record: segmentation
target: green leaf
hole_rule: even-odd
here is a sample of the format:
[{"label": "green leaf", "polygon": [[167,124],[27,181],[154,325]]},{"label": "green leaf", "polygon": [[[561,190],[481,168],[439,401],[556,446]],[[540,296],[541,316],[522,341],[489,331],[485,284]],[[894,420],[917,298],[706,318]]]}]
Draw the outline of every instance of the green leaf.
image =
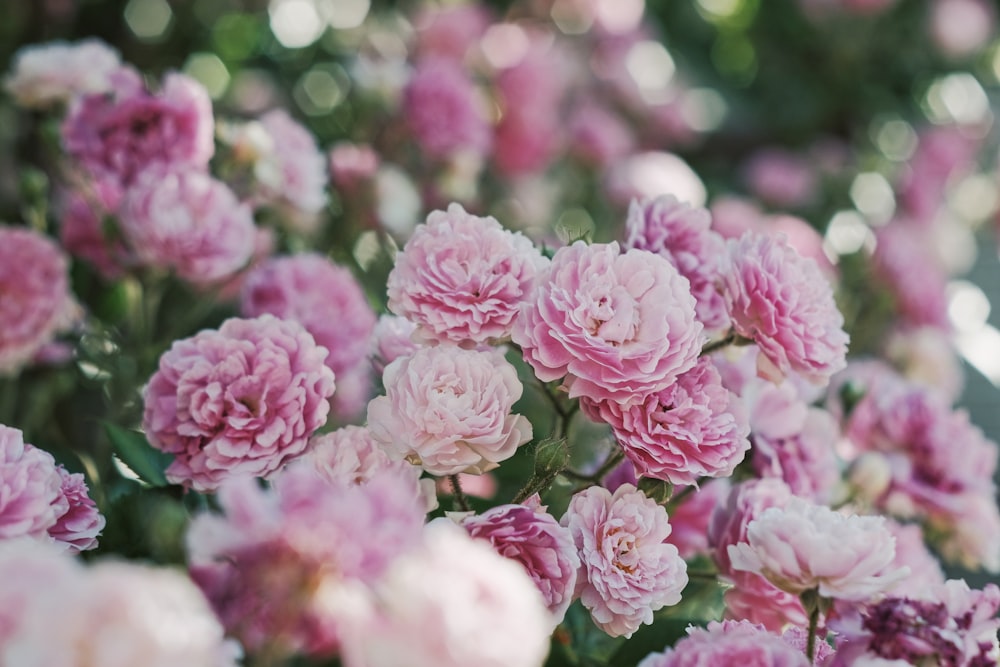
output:
[{"label": "green leaf", "polygon": [[171,461],[171,457],[155,449],[149,444],[144,435],[137,431],[125,429],[108,422],[102,423],[118,457],[147,484],[154,486],[169,486],[164,471]]}]

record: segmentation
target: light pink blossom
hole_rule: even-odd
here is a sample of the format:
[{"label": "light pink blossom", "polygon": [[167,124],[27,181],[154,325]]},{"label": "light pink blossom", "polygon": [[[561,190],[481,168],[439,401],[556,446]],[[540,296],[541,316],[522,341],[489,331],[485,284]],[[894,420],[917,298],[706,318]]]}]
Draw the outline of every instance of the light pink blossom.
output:
[{"label": "light pink blossom", "polygon": [[570,529],[582,562],[576,586],[582,603],[590,612],[595,624],[611,636],[631,636],[641,625],[653,623],[653,612],[680,601],[681,593],[688,581],[685,562],[680,558],[676,547],[666,542],[671,530],[666,510],[628,483],[612,493],[600,486],[592,486],[574,495],[561,523]]},{"label": "light pink blossom", "polygon": [[62,491],[62,481],[53,458],[49,453],[23,441],[23,435],[20,430],[0,425],[0,539],[10,539],[19,537],[46,538],[48,530],[56,524],[57,518],[68,511],[69,503]]},{"label": "light pink blossom", "polygon": [[539,589],[556,624],[560,623],[574,597],[578,571],[581,564],[571,533],[548,513],[536,495],[523,504],[502,505],[492,508],[481,514],[467,517],[461,523],[471,536],[488,541],[498,553],[521,564]]},{"label": "light pink blossom", "polygon": [[651,654],[639,663],[639,667],[697,667],[713,665],[756,665],[772,667],[809,667],[809,661],[804,653],[778,635],[770,633],[763,627],[745,620],[738,621],[710,622],[706,628],[689,627],[687,636],[680,639],[675,646],[662,653]]},{"label": "light pink blossom", "polygon": [[579,106],[574,110],[569,122],[569,148],[582,162],[603,168],[632,152],[635,140],[631,130],[621,117],[596,102],[588,102]]},{"label": "light pink blossom", "polygon": [[127,191],[121,212],[121,228],[128,245],[142,265],[175,271],[182,279],[199,284],[211,283],[230,277],[250,261],[254,251],[255,231],[252,215],[248,206],[241,204],[225,184],[200,171],[162,171],[151,168],[137,178],[135,184]]},{"label": "light pink blossom", "polygon": [[418,227],[397,256],[387,282],[388,306],[391,311],[416,323],[419,337],[427,340],[477,343],[504,338],[509,335],[519,308],[527,298],[538,276],[549,264],[526,236],[505,230],[495,218],[470,215],[459,204],[451,204],[447,211],[435,211],[428,216],[426,224]]},{"label": "light pink blossom", "polygon": [[266,315],[251,320],[229,319],[217,330],[205,330],[193,337],[177,341],[160,359],[159,368],[144,390],[144,429],[152,446],[174,455],[175,459],[166,471],[169,480],[200,490],[212,490],[228,477],[244,475],[266,476],[305,451],[309,436],[325,423],[329,408],[328,400],[334,389],[334,374],[324,364],[326,353],[299,324]]},{"label": "light pink blossom", "polygon": [[484,6],[472,3],[461,3],[445,5],[422,5],[415,18],[415,23],[418,55],[422,58],[432,57],[448,59],[458,63],[464,62],[470,51],[479,45],[481,39],[493,20],[490,11]]},{"label": "light pink blossom", "polygon": [[384,371],[385,367],[398,358],[411,354],[419,348],[419,344],[413,341],[413,335],[416,330],[417,325],[406,318],[389,314],[383,314],[379,318],[372,333],[370,352],[374,369],[380,376]]},{"label": "light pink blossom", "polygon": [[105,278],[111,280],[120,276],[129,260],[128,251],[120,239],[110,239],[106,227],[110,216],[116,216],[124,193],[114,180],[105,179],[96,181],[77,190],[68,190],[60,194],[58,206],[59,226],[59,239],[63,247],[71,254],[87,261]]},{"label": "light pink blossom", "polygon": [[97,537],[105,527],[106,521],[91,497],[83,475],[79,473],[70,473],[59,465],[56,470],[61,482],[60,492],[64,501],[57,501],[58,508],[65,502],[67,508],[64,513],[57,514],[54,525],[48,529],[48,533],[55,541],[67,545],[70,552],[75,553],[96,548],[98,544]]},{"label": "light pink blossom", "polygon": [[759,198],[773,205],[783,208],[798,208],[812,203],[816,197],[818,189],[816,175],[808,161],[793,153],[779,149],[764,149],[754,154],[745,166],[745,179],[751,191]]},{"label": "light pink blossom", "polygon": [[822,597],[852,601],[864,601],[884,591],[908,574],[907,568],[892,567],[895,554],[895,539],[885,526],[883,517],[840,514],[822,505],[815,505],[798,498],[791,498],[783,508],[773,507],[765,510],[747,526],[746,542],[727,547],[733,569],[761,574],[777,587],[796,595],[816,588]]},{"label": "light pink blossom", "polygon": [[758,369],[761,376],[778,380],[792,370],[817,383],[825,383],[831,375],[845,367],[848,337],[843,328],[843,317],[837,308],[830,285],[815,262],[800,255],[782,237],[772,238],[762,234],[747,233],[737,241],[728,241],[728,263],[723,272],[726,304],[736,333],[755,342],[759,348]]},{"label": "light pink blossom", "polygon": [[11,67],[11,73],[4,81],[4,86],[19,105],[30,108],[46,108],[58,103],[66,103],[79,95],[93,93],[104,93],[112,87],[111,75],[121,67],[120,54],[98,39],[86,39],[75,43],[70,43],[58,41],[24,47],[15,53]]},{"label": "light pink blossom", "polygon": [[612,401],[594,402],[585,397],[581,398],[581,407],[591,419],[608,423],[625,454],[633,463],[639,475],[668,481],[674,484],[693,484],[703,477],[725,477],[730,475],[751,447],[748,438],[750,428],[743,404],[721,384],[719,374],[709,359],[701,358],[693,368],[679,375],[675,383],[657,393],[649,394],[637,403],[623,405]]},{"label": "light pink blossom", "polygon": [[927,245],[921,241],[919,231],[911,228],[904,223],[894,221],[876,230],[876,249],[872,259],[874,276],[889,292],[893,298],[895,310],[906,324],[918,326],[932,326],[946,331],[951,329],[947,314],[947,297],[946,292],[947,276]]},{"label": "light pink blossom", "polygon": [[448,158],[460,152],[467,152],[477,155],[487,155],[493,140],[484,102],[473,81],[463,67],[452,61],[438,58],[430,58],[419,63],[403,92],[404,113],[409,127],[421,149],[431,158]]},{"label": "light pink blossom", "polygon": [[639,249],[620,254],[618,243],[588,245],[581,241],[557,250],[548,273],[541,279],[529,301],[523,304],[512,334],[513,341],[521,346],[526,360],[541,380],[548,382],[567,376],[564,382],[571,397],[585,396],[595,401],[609,400],[627,403],[667,388],[683,373],[694,366],[702,344],[702,325],[695,319],[695,302],[688,288],[688,283],[666,259]]},{"label": "light pink blossom", "polygon": [[78,308],[70,293],[67,258],[52,240],[33,230],[0,225],[0,377],[16,373],[31,362],[34,356],[62,330],[68,328],[76,317]]},{"label": "light pink blossom", "polygon": [[369,182],[374,178],[379,166],[379,156],[371,146],[366,144],[353,144],[345,142],[341,142],[334,145],[329,152],[329,169],[333,185],[344,194],[354,194],[364,184]]},{"label": "light pink blossom", "polygon": [[670,518],[672,530],[667,542],[676,546],[681,557],[686,560],[702,555],[710,555],[710,545],[708,539],[708,527],[715,508],[727,499],[730,486],[729,479],[724,478],[710,481],[699,488],[683,487],[675,487],[673,497],[677,498],[682,493],[686,494],[673,508]]},{"label": "light pink blossom", "polygon": [[399,358],[386,368],[383,378],[386,394],[372,400],[368,408],[368,423],[373,437],[396,458],[405,458],[433,475],[449,475],[464,472],[480,473],[494,468],[514,454],[517,448],[532,438],[532,426],[525,417],[511,413],[512,406],[521,396],[523,389],[514,367],[497,351],[472,351],[448,345],[419,349],[410,356]]}]

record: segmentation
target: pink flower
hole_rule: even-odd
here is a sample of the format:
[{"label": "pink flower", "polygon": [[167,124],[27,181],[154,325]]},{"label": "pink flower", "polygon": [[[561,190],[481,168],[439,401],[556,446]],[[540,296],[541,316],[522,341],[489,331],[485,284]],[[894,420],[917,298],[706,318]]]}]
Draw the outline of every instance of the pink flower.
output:
[{"label": "pink flower", "polygon": [[669,481],[674,484],[695,484],[701,477],[725,477],[730,475],[751,447],[748,438],[750,429],[744,407],[736,397],[723,387],[718,373],[709,359],[701,358],[692,369],[680,375],[675,383],[657,393],[649,394],[638,403],[624,405],[611,401],[593,402],[586,397],[581,398],[581,407],[592,420],[609,423],[626,456],[634,463],[638,475]]},{"label": "pink flower", "polygon": [[681,203],[673,195],[664,195],[652,200],[632,201],[627,217],[625,249],[638,248],[659,254],[671,262],[688,281],[696,301],[696,311],[698,318],[708,330],[721,330],[729,324],[728,316],[719,284],[725,245],[721,236],[710,229],[711,218],[707,210]]},{"label": "pink flower", "polygon": [[410,356],[399,358],[387,367],[383,379],[387,394],[371,401],[368,408],[368,423],[373,437],[396,458],[405,458],[433,475],[449,475],[464,472],[481,473],[492,469],[513,455],[517,448],[532,438],[532,426],[525,417],[511,413],[512,406],[521,396],[523,389],[514,367],[504,359],[500,351],[475,351],[445,345],[418,350]]},{"label": "pink flower", "polygon": [[502,505],[492,508],[481,514],[467,517],[461,523],[471,536],[488,541],[497,553],[522,564],[541,592],[555,624],[560,623],[574,597],[578,570],[581,565],[571,533],[544,509],[537,495],[521,505]]},{"label": "pink flower", "polygon": [[777,635],[769,633],[764,627],[745,621],[710,622],[706,628],[688,627],[688,636],[679,640],[676,645],[662,653],[653,653],[639,663],[639,667],[696,667],[712,665],[735,665],[779,667],[809,667],[809,661],[804,653]]},{"label": "pink flower", "polygon": [[215,489],[225,478],[242,475],[266,476],[305,451],[309,436],[325,423],[329,408],[328,400],[334,389],[334,374],[323,364],[327,349],[317,346],[312,337],[298,324],[266,315],[251,320],[229,319],[217,330],[205,330],[193,337],[177,341],[160,359],[159,366],[144,391],[145,408],[143,426],[151,445],[176,456],[167,471],[168,480],[202,491]]},{"label": "pink flower", "polygon": [[724,592],[725,619],[744,619],[750,622],[762,625],[773,632],[779,632],[788,627],[808,627],[808,616],[798,595],[784,591],[776,587],[763,577],[755,573],[735,571],[724,578],[732,586]]},{"label": "pink flower", "polygon": [[924,597],[930,595],[932,590],[944,583],[945,577],[938,559],[929,550],[922,530],[918,524],[901,524],[889,518],[885,524],[896,540],[896,553],[894,564],[900,567],[907,567],[910,573],[906,579],[889,588],[889,593],[897,595],[907,595],[911,597]]},{"label": "pink flower", "polygon": [[56,516],[55,524],[48,529],[48,535],[55,540],[68,546],[71,553],[75,553],[96,548],[98,544],[97,537],[105,527],[106,521],[91,498],[83,475],[79,473],[70,473],[61,466],[56,469],[61,482],[62,501],[57,501],[60,507],[64,501],[67,507],[65,512]]},{"label": "pink flower", "polygon": [[248,206],[239,203],[232,191],[223,183],[200,171],[161,171],[151,168],[137,178],[135,184],[127,191],[121,212],[121,224],[124,237],[140,262],[147,266],[173,270],[184,280],[202,284],[214,282],[230,277],[250,261],[254,251],[255,231],[252,215]]},{"label": "pink flower", "polygon": [[121,240],[109,238],[105,225],[108,218],[117,214],[123,195],[119,186],[113,180],[105,179],[80,189],[62,192],[58,207],[59,223],[59,239],[63,247],[71,254],[87,261],[106,279],[112,280],[120,276],[128,260],[128,252]]},{"label": "pink flower", "polygon": [[483,218],[468,214],[459,204],[452,204],[447,211],[435,211],[428,216],[426,224],[417,228],[395,260],[395,265],[388,278],[387,288],[389,309],[417,324],[420,337],[429,340],[478,343],[503,338],[509,335],[520,306],[527,298],[539,274],[549,263],[525,236],[505,230],[493,217]]},{"label": "pink flower", "polygon": [[772,238],[762,234],[747,233],[737,241],[729,241],[728,267],[723,271],[726,303],[736,333],[754,341],[761,351],[758,361],[759,374],[770,379],[779,379],[792,370],[819,384],[827,381],[831,375],[845,367],[848,337],[843,328],[843,318],[835,303],[830,285],[814,261],[801,257],[782,237]]},{"label": "pink flower", "polygon": [[695,303],[686,281],[666,259],[645,251],[633,250],[621,254],[617,243],[588,245],[580,241],[556,251],[549,272],[541,279],[529,301],[523,304],[511,337],[522,347],[526,359],[540,379],[547,382],[567,376],[565,381],[570,397],[584,396],[595,401],[607,400],[628,403],[673,385],[679,375],[694,366],[702,344],[702,326],[695,318]]},{"label": "pink flower", "polygon": [[996,29],[997,12],[994,6],[983,0],[937,0],[932,4],[930,20],[930,35],[937,48],[945,55],[951,58],[960,58],[972,56],[989,42]]},{"label": "pink flower", "polygon": [[576,108],[569,122],[570,150],[583,161],[602,168],[627,155],[632,151],[635,140],[631,130],[621,117],[595,102],[588,102]]},{"label": "pink flower", "polygon": [[16,429],[0,425],[0,539],[10,539],[24,536],[40,539],[47,538],[47,531],[56,524],[57,518],[68,511],[69,503],[62,491],[62,481],[53,458],[49,453],[24,442],[22,432]]},{"label": "pink flower", "polygon": [[480,40],[494,19],[486,7],[470,3],[446,5],[422,5],[415,18],[415,23],[418,55],[423,59],[430,56],[452,60],[458,63],[463,62],[471,49],[478,46]]},{"label": "pink flower", "polygon": [[268,313],[301,324],[313,337],[318,344],[330,351],[325,362],[337,377],[338,391],[334,398],[335,407],[342,400],[340,395],[350,376],[359,375],[356,379],[362,382],[358,408],[362,408],[370,396],[369,368],[367,354],[376,318],[361,286],[349,270],[318,254],[307,253],[267,260],[247,276],[241,292],[241,313],[249,318]]},{"label": "pink flower", "polygon": [[824,410],[810,407],[806,411],[800,427],[794,432],[784,436],[754,431],[753,438],[754,453],[752,461],[755,472],[762,477],[778,477],[785,481],[796,496],[809,498],[819,503],[831,502],[835,490],[840,481],[840,465],[834,449],[840,434],[837,422],[832,415]]},{"label": "pink flower", "polygon": [[449,60],[429,58],[418,65],[403,93],[404,114],[416,140],[422,150],[431,158],[448,158],[459,152],[467,152],[477,155],[485,155],[490,151],[492,136],[484,105],[474,83],[462,66]]},{"label": "pink flower", "polygon": [[382,469],[363,484],[323,479],[307,466],[296,465],[277,475],[271,490],[263,490],[252,478],[229,479],[220,488],[218,499],[225,516],[203,514],[195,518],[188,533],[191,574],[213,605],[230,634],[237,636],[250,651],[272,650],[277,655],[301,652],[310,655],[330,655],[342,639],[336,614],[324,604],[324,594],[355,581],[370,583],[378,579],[396,557],[419,544],[424,512],[397,471]]},{"label": "pink flower", "polygon": [[212,107],[210,98],[202,86],[185,75],[173,73],[167,75],[158,94],[151,94],[143,88],[138,74],[118,71],[113,94],[95,94],[82,97],[72,107],[62,126],[63,145],[68,154],[83,165],[95,177],[112,177],[125,186],[130,184],[140,172],[153,165],[201,170],[206,168],[214,152]]},{"label": "pink flower", "polygon": [[374,178],[379,166],[379,156],[371,146],[366,144],[353,144],[345,142],[341,142],[334,145],[329,151],[329,167],[332,183],[337,189],[346,194],[353,194],[364,184],[369,182]]},{"label": "pink flower", "polygon": [[385,314],[379,317],[372,334],[371,343],[371,354],[373,367],[377,373],[382,374],[386,366],[398,358],[414,353],[420,346],[411,339],[417,327],[413,322],[403,317]]},{"label": "pink flower", "polygon": [[822,597],[852,601],[864,601],[885,590],[908,574],[907,568],[892,568],[895,552],[895,539],[885,526],[883,517],[845,515],[798,498],[791,498],[783,508],[773,507],[765,510],[747,526],[747,542],[727,547],[733,569],[761,574],[780,589],[796,594],[816,588]]},{"label": "pink flower", "polygon": [[761,199],[780,208],[796,208],[810,204],[815,200],[817,193],[817,178],[810,164],[802,157],[780,149],[764,149],[754,154],[745,166],[747,184],[752,192]]},{"label": "pink flower", "polygon": [[946,287],[947,277],[928,245],[921,240],[919,232],[904,223],[894,221],[878,229],[876,233],[877,246],[872,259],[875,279],[887,288],[894,300],[895,309],[905,323],[918,326],[932,326],[948,331],[951,326],[948,319]]},{"label": "pink flower", "polygon": [[364,597],[348,606],[361,610],[354,613],[341,658],[346,667],[470,667],[541,667],[547,656],[553,622],[541,595],[522,566],[498,555],[487,543],[470,537],[447,519],[427,525],[422,549],[399,557],[375,588],[367,609],[363,609]]},{"label": "pink flower", "polygon": [[110,90],[112,74],[122,66],[119,53],[98,39],[86,39],[75,43],[57,41],[24,47],[15,54],[11,67],[12,73],[4,80],[4,86],[19,105],[30,108],[44,108],[59,103],[65,103],[79,95],[93,93],[103,93]]},{"label": "pink flower", "polygon": [[583,605],[590,611],[595,624],[611,636],[631,636],[641,625],[653,623],[653,612],[665,606],[677,604],[688,581],[685,562],[679,556],[677,548],[667,542],[671,530],[666,511],[631,485],[626,483],[612,493],[602,487],[592,486],[574,495],[561,523],[569,528],[581,558],[581,569],[578,576],[577,589]]},{"label": "pink flower", "polygon": [[710,555],[710,547],[708,539],[708,528],[714,509],[727,499],[730,486],[729,479],[712,480],[698,488],[687,490],[691,487],[675,487],[674,492],[675,497],[681,493],[689,493],[673,509],[670,519],[672,531],[667,541],[677,547],[681,557],[686,560],[702,555]]},{"label": "pink flower", "polygon": [[266,201],[274,201],[289,207],[299,214],[317,214],[326,206],[327,198],[325,190],[328,179],[325,156],[320,152],[315,139],[309,131],[290,117],[284,109],[276,109],[263,115],[259,121],[270,140],[270,149],[257,159],[254,171],[260,190],[260,194]]},{"label": "pink flower", "polygon": [[67,258],[51,240],[32,229],[0,226],[0,376],[15,374],[31,362],[32,358],[62,330],[69,327],[76,315],[77,307],[69,291]]}]

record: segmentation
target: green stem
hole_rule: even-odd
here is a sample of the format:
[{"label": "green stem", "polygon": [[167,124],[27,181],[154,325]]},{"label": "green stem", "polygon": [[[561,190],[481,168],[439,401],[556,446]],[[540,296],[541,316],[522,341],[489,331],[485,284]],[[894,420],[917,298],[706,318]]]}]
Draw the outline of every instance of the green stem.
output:
[{"label": "green stem", "polygon": [[806,650],[806,654],[810,665],[814,664],[817,629],[820,611],[820,605],[818,595],[815,590],[802,593],[802,598],[804,605],[809,612],[809,621]]},{"label": "green stem", "polygon": [[737,336],[734,330],[731,329],[724,337],[709,342],[704,345],[699,356],[705,356],[730,345],[736,342]]},{"label": "green stem", "polygon": [[449,479],[453,490],[454,505],[458,511],[471,511],[471,508],[465,495],[461,487],[459,477],[457,474],[449,475]]}]

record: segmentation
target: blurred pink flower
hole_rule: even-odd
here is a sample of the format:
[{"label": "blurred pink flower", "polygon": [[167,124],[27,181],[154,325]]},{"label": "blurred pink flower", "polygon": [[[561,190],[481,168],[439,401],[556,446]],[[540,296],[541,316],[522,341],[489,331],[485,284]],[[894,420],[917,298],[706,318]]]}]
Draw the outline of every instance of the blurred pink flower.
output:
[{"label": "blurred pink flower", "polygon": [[725,618],[738,620],[742,619],[761,625],[774,632],[779,632],[789,627],[800,627],[804,628],[808,626],[808,616],[798,595],[784,591],[776,587],[762,576],[749,572],[734,571],[725,578],[730,587],[724,592]]},{"label": "blurred pink flower", "polygon": [[814,261],[803,257],[788,245],[784,237],[772,238],[762,234],[746,233],[737,241],[728,241],[728,262],[723,271],[726,303],[736,333],[755,342],[759,348],[758,371],[762,377],[777,380],[794,371],[818,384],[827,382],[831,375],[845,367],[848,337],[843,328],[844,320],[835,303],[831,286]]},{"label": "blurred pink flower", "polygon": [[32,361],[36,354],[62,330],[70,327],[77,316],[78,307],[70,292],[68,273],[69,263],[60,248],[47,237],[31,229],[0,225],[0,377],[15,374]]},{"label": "blurred pink flower", "polygon": [[997,13],[995,6],[983,0],[937,0],[932,3],[929,22],[931,39],[940,51],[950,58],[963,58],[971,56],[986,46],[996,31]]},{"label": "blurred pink flower", "polygon": [[122,234],[141,265],[174,270],[180,278],[196,284],[208,284],[230,277],[250,261],[254,250],[255,230],[252,214],[248,206],[239,202],[227,185],[200,171],[163,171],[151,169],[140,175],[126,193],[121,212]]},{"label": "blurred pink flower", "polygon": [[458,3],[446,5],[426,4],[421,6],[414,20],[416,31],[416,47],[418,56],[422,59],[433,57],[451,60],[461,64],[469,55],[471,50],[479,45],[481,39],[493,21],[493,17],[486,6],[473,3]]},{"label": "blurred pink flower", "polygon": [[495,468],[532,437],[532,426],[525,417],[511,413],[512,406],[521,396],[523,389],[515,369],[498,350],[482,351],[466,350],[450,344],[416,350],[411,356],[399,358],[386,368],[383,379],[387,394],[372,400],[368,408],[368,422],[372,435],[393,457],[406,459],[434,475],[450,475],[462,472],[481,473]]},{"label": "blurred pink flower", "polygon": [[418,64],[403,92],[403,113],[418,145],[431,158],[448,158],[460,152],[467,152],[477,155],[489,154],[493,139],[484,101],[471,78],[462,66],[451,61],[438,58],[430,58]]},{"label": "blurred pink flower", "polygon": [[770,633],[763,627],[745,620],[738,621],[710,622],[706,628],[689,627],[687,636],[680,639],[675,646],[662,653],[651,654],[639,663],[639,667],[696,667],[712,665],[735,665],[779,667],[810,667],[805,653],[775,634]]},{"label": "blurred pink flower", "polygon": [[613,401],[592,402],[588,397],[581,397],[581,407],[592,420],[610,424],[616,439],[640,476],[666,480],[674,484],[696,484],[701,477],[725,477],[730,475],[751,447],[748,438],[750,430],[744,405],[722,385],[718,372],[710,360],[702,358],[691,369],[679,375],[674,383],[656,393],[649,394],[638,403],[622,405]]},{"label": "blurred pink flower", "polygon": [[456,343],[481,343],[508,337],[519,308],[527,299],[539,274],[550,264],[524,235],[505,230],[495,218],[470,215],[458,204],[451,204],[447,211],[434,211],[427,218],[426,225],[418,226],[397,257],[387,282],[388,306],[391,311],[414,322],[418,327],[417,336],[428,341],[448,341]]},{"label": "blurred pink flower", "polygon": [[[673,508],[670,520],[672,531],[667,541],[677,547],[681,557],[686,560],[702,555],[710,555],[710,547],[708,539],[708,528],[714,509],[727,499],[731,481],[724,479],[711,480],[699,488],[694,489]],[[691,487],[674,487],[674,497],[686,492]]]},{"label": "blurred pink flower", "polygon": [[569,135],[569,150],[581,160],[598,168],[603,168],[631,153],[635,143],[635,138],[628,124],[618,115],[596,102],[587,102],[575,108],[569,121],[568,131]]},{"label": "blurred pink flower", "polygon": [[305,451],[309,436],[325,423],[334,386],[334,375],[324,363],[327,350],[317,345],[311,335],[298,324],[266,315],[251,320],[229,319],[217,330],[206,330],[190,338],[176,341],[160,359],[159,368],[144,389],[144,430],[152,446],[176,456],[166,472],[168,479],[203,492],[213,490],[226,478],[244,475],[266,476]]},{"label": "blurred pink flower", "polygon": [[836,419],[825,410],[809,407],[799,429],[785,436],[753,430],[753,470],[762,477],[777,477],[786,481],[795,496],[809,498],[818,503],[832,502],[836,488],[840,481],[840,464],[834,451],[840,434]]},{"label": "blurred pink flower", "polygon": [[417,325],[404,317],[396,316],[389,314],[383,314],[379,318],[372,334],[371,343],[371,358],[374,369],[381,376],[386,366],[398,358],[415,352],[420,346],[412,338]]},{"label": "blurred pink flower", "polygon": [[688,288],[688,283],[666,259],[640,249],[621,253],[617,243],[588,245],[580,241],[557,250],[548,273],[541,278],[530,300],[523,305],[512,334],[513,341],[522,347],[525,358],[540,379],[548,383],[566,376],[564,383],[571,397],[585,396],[594,401],[634,402],[670,386],[680,374],[694,367],[703,341],[701,324],[695,319],[695,302]]},{"label": "blurred pink flower", "polygon": [[353,144],[345,142],[341,142],[334,145],[329,152],[329,166],[332,184],[343,193],[352,194],[365,183],[370,181],[374,178],[379,166],[379,156],[369,144]]},{"label": "blurred pink flower", "polygon": [[263,115],[258,121],[271,140],[270,150],[257,158],[254,171],[260,190],[258,194],[267,201],[272,201],[291,208],[296,214],[318,214],[327,203],[326,187],[328,180],[325,155],[321,153],[313,136],[306,128],[297,122],[284,109],[275,109]]},{"label": "blurred pink flower", "polygon": [[58,517],[64,515],[69,509],[69,502],[62,490],[62,479],[57,470],[55,461],[49,453],[23,441],[23,435],[20,430],[0,425],[0,539],[10,539],[24,536],[45,540],[48,530],[55,526]]},{"label": "blurred pink flower", "polygon": [[98,39],[86,39],[73,43],[58,41],[24,47],[16,52],[10,67],[11,73],[4,81],[4,86],[18,104],[30,108],[45,108],[60,103],[67,103],[79,95],[104,93],[112,87],[111,75],[121,67],[120,55],[117,51]]},{"label": "blurred pink flower", "polygon": [[789,593],[799,594],[816,588],[822,597],[850,601],[864,601],[884,591],[908,574],[907,568],[893,567],[895,552],[895,539],[886,527],[883,517],[846,515],[799,498],[791,498],[783,508],[773,507],[766,509],[746,527],[746,541],[727,547],[733,569],[761,574],[777,587]]},{"label": "blurred pink flower", "polygon": [[106,228],[108,219],[117,215],[123,193],[114,180],[104,179],[92,183],[76,190],[67,190],[60,193],[57,207],[59,220],[59,239],[66,251],[90,263],[105,279],[112,280],[120,276],[129,262],[128,251],[120,239],[111,239]]},{"label": "blurred pink flower", "polygon": [[907,578],[888,589],[888,594],[903,595],[916,598],[930,596],[933,589],[945,582],[945,576],[938,560],[928,549],[923,530],[916,524],[902,524],[887,518],[886,526],[896,539],[896,553],[894,564],[901,567],[908,567],[910,572]]},{"label": "blurred pink flower", "polygon": [[811,204],[816,198],[818,191],[817,176],[809,162],[803,157],[781,149],[763,149],[751,156],[744,168],[746,181],[753,194],[768,203],[781,208],[799,208]]},{"label": "blurred pink flower", "polygon": [[910,325],[936,327],[946,331],[951,329],[947,313],[946,274],[924,241],[919,231],[900,221],[894,221],[876,230],[876,248],[872,258],[875,281],[885,286],[893,298],[896,311],[904,323]]},{"label": "blurred pink flower", "polygon": [[610,635],[630,637],[641,625],[653,623],[653,612],[680,601],[682,591],[688,582],[685,562],[680,557],[676,547],[666,541],[671,531],[666,511],[630,484],[624,484],[613,493],[600,486],[592,486],[574,495],[561,523],[570,529],[582,563],[577,582],[582,604],[589,610],[596,625]]}]

